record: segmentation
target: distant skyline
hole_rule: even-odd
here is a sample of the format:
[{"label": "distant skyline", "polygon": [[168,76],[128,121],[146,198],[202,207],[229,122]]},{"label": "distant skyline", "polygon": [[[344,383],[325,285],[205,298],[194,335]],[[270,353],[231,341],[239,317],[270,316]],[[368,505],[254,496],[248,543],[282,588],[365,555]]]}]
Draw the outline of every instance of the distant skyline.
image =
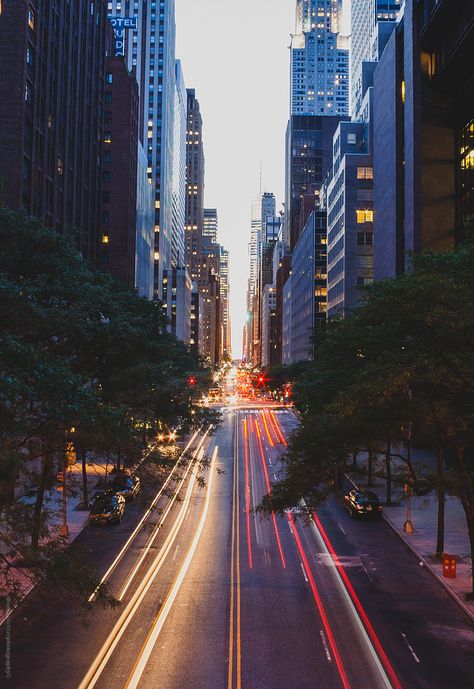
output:
[{"label": "distant skyline", "polygon": [[294,26],[296,0],[241,0],[237,3],[220,0],[176,0],[177,42],[177,56],[182,62],[186,87],[195,88],[203,117],[203,137],[206,162],[206,177],[205,206],[219,209],[219,240],[230,252],[230,274],[233,356],[240,357],[242,345],[242,330],[246,314],[245,299],[249,269],[248,243],[250,238],[251,202],[260,192],[260,167],[262,171],[262,191],[272,191],[276,197],[279,210],[284,199],[284,143],[289,111],[289,45]]}]

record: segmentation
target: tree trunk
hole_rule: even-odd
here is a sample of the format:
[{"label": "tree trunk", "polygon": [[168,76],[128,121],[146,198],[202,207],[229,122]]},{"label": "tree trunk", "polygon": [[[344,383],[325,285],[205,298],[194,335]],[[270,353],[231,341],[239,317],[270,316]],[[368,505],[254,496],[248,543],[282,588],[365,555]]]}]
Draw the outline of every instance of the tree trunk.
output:
[{"label": "tree trunk", "polygon": [[391,506],[392,502],[392,483],[391,460],[391,442],[387,442],[386,446],[385,455],[385,464],[386,486],[386,504]]},{"label": "tree trunk", "polygon": [[[474,563],[474,496],[472,496],[470,501],[466,496],[462,496],[461,501],[465,513],[468,530],[470,544],[471,558],[471,562]],[[469,596],[474,601],[474,572],[471,572],[471,592]]]},{"label": "tree trunk", "polygon": [[52,453],[48,450],[46,450],[42,462],[42,467],[35,505],[34,504],[31,537],[30,545],[34,553],[37,550],[39,541],[41,526],[41,518],[45,492],[47,488],[51,473],[52,465]]},{"label": "tree trunk", "polygon": [[441,559],[444,550],[445,540],[445,496],[444,473],[444,455],[442,441],[438,440],[436,455],[437,483],[438,510],[437,521],[437,536],[436,551],[435,555],[436,559]]},{"label": "tree trunk", "polygon": [[[464,457],[464,448],[458,448],[458,459],[461,477],[464,477],[462,492],[460,498],[465,513],[469,537],[471,554],[471,563],[474,563],[474,479],[471,471],[467,470]],[[474,570],[471,571],[471,592],[468,597],[474,601]]]},{"label": "tree trunk", "polygon": [[87,476],[87,454],[85,450],[81,450],[82,472],[82,499],[83,505],[85,509],[88,507],[89,501],[88,481]]},{"label": "tree trunk", "polygon": [[372,450],[370,450],[368,454],[368,475],[367,486],[369,487],[373,487],[374,485],[374,479],[373,475],[374,471],[374,455]]}]

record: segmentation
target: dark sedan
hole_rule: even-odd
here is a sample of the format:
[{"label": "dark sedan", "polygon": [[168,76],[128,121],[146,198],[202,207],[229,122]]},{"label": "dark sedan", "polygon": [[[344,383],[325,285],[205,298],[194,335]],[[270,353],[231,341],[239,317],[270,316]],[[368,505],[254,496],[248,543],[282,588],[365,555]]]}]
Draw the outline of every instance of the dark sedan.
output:
[{"label": "dark sedan", "polygon": [[381,516],[383,510],[378,497],[374,492],[370,491],[355,490],[354,489],[344,496],[344,507],[349,513],[351,517],[360,516]]},{"label": "dark sedan", "polygon": [[94,501],[89,518],[91,523],[120,523],[125,511],[125,499],[120,493],[105,493],[98,496]]},{"label": "dark sedan", "polygon": [[141,484],[140,480],[137,476],[124,474],[122,475],[116,475],[110,485],[110,487],[114,492],[119,493],[127,500],[134,500],[140,492],[141,488]]}]

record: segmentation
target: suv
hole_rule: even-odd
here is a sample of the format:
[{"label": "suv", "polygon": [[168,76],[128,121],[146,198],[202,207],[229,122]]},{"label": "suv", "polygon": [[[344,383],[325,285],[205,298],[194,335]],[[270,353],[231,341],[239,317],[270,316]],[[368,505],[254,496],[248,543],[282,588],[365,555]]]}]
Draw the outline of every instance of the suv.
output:
[{"label": "suv", "polygon": [[351,517],[360,516],[373,516],[380,517],[382,513],[382,508],[378,496],[374,493],[370,491],[358,490],[354,489],[344,496],[344,507],[349,513]]}]

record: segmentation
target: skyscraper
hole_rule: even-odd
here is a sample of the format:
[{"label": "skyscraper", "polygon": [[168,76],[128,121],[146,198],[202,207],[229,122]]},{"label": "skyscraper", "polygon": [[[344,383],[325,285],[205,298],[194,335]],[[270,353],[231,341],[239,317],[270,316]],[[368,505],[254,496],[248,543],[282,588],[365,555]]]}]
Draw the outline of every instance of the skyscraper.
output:
[{"label": "skyscraper", "polygon": [[187,124],[186,157],[187,162],[185,235],[186,263],[191,278],[199,294],[194,297],[194,313],[198,318],[192,318],[191,337],[195,347],[197,341],[199,352],[212,366],[220,362],[222,354],[222,313],[220,287],[221,250],[219,244],[212,241],[217,232],[217,210],[211,212],[212,222],[208,228],[211,236],[204,236],[204,178],[205,162],[202,132],[203,126],[199,105],[194,89],[187,89]]},{"label": "skyscraper", "polygon": [[181,268],[185,266],[185,228],[186,206],[186,152],[187,130],[187,94],[180,60],[176,60],[175,67],[175,92],[174,115],[173,156],[172,207],[171,261],[171,267],[176,268]]},{"label": "skyscraper", "polygon": [[362,73],[362,61],[372,61],[379,57],[372,54],[371,45],[371,39],[376,23],[380,21],[394,21],[397,17],[401,4],[401,0],[352,0],[351,5],[351,60],[350,71],[351,75],[350,92],[350,111],[353,116],[360,108],[360,101],[363,96]]},{"label": "skyscraper", "polygon": [[191,279],[199,286],[201,278],[201,239],[204,221],[204,184],[205,162],[202,133],[202,118],[198,101],[194,89],[187,89],[187,129],[186,152],[186,164],[187,168],[186,179],[185,232],[185,239],[186,265]]},{"label": "skyscraper", "polygon": [[349,55],[347,38],[339,37],[339,29],[342,0],[302,0],[297,3],[296,33],[292,37],[290,71],[291,88],[290,95],[290,111],[292,115],[344,115],[348,113],[349,82]]},{"label": "skyscraper", "polygon": [[220,293],[222,313],[222,323],[223,341],[222,348],[224,356],[231,356],[232,351],[231,340],[230,296],[229,265],[229,251],[221,246],[220,249]]},{"label": "skyscraper", "polygon": [[[147,289],[136,283],[137,224],[138,117],[138,90],[135,78],[128,70],[123,57],[108,56],[106,61],[105,122],[104,140],[102,156],[103,164],[100,247],[99,263],[102,270],[125,282],[132,288],[137,287],[142,296],[150,296]],[[150,251],[148,257],[151,262]]]},{"label": "skyscraper", "polygon": [[29,2],[3,2],[1,9],[0,34],[0,111],[2,115],[0,145],[0,202],[14,209],[24,209],[27,214],[40,218],[46,225],[62,233],[69,227],[78,230],[77,248],[93,262],[97,262],[99,250],[101,163],[103,132],[106,38],[106,1],[102,0],[92,3],[56,3],[53,10],[49,3],[32,0]]},{"label": "skyscraper", "polygon": [[364,298],[364,288],[374,280],[374,243],[373,239],[374,217],[374,163],[373,128],[373,104],[374,96],[373,77],[377,62],[394,28],[399,4],[394,2],[363,2],[355,1],[352,6],[352,32],[354,50],[352,56],[353,113],[351,122],[341,122],[334,136],[333,146],[334,158],[327,180],[326,199],[328,242],[328,314],[330,318],[351,312]]},{"label": "skyscraper", "polygon": [[153,292],[155,298],[163,297],[163,271],[172,268],[173,202],[173,179],[175,119],[174,114],[176,92],[175,29],[175,0],[161,0],[157,2],[138,2],[130,0],[110,0],[108,4],[109,16],[136,19],[136,28],[131,28],[124,37],[124,53],[128,64],[133,70],[139,86],[140,104],[140,138],[147,156],[147,174],[153,185],[155,204]]},{"label": "skyscraper", "polygon": [[303,116],[297,115],[291,117],[288,126],[286,144],[286,196],[285,205],[287,238],[290,251],[294,248],[304,225],[304,219],[301,213],[301,202],[310,185],[317,184],[320,188],[328,170],[332,163],[333,144],[332,139],[341,117],[335,116]]},{"label": "skyscraper", "polygon": [[252,201],[251,212],[251,226],[249,248],[249,258],[250,262],[249,271],[249,277],[247,295],[247,309],[250,314],[253,303],[253,298],[256,293],[258,274],[259,256],[259,252],[261,229],[261,197],[257,197]]},{"label": "skyscraper", "polygon": [[260,196],[253,200],[251,211],[251,234],[249,246],[250,262],[250,274],[247,293],[247,305],[248,319],[245,326],[246,330],[244,337],[246,344],[246,356],[252,360],[254,364],[259,365],[261,356],[261,328],[262,280],[262,258],[266,264],[273,259],[266,242],[267,236],[267,223],[269,223],[268,231],[273,235],[275,230],[274,223],[276,212],[276,202],[274,194],[269,192],[265,192]]},{"label": "skyscraper", "polygon": [[375,278],[380,279],[402,274],[412,267],[413,256],[423,251],[435,251],[451,249],[464,238],[474,220],[474,8],[472,0],[438,1],[421,0],[416,3],[407,1],[376,68],[374,78],[374,228]]},{"label": "skyscraper", "polygon": [[204,208],[204,216],[202,236],[205,243],[217,243],[218,221],[218,216],[217,209]]},{"label": "skyscraper", "polygon": [[315,24],[329,20],[330,24],[331,30],[337,33],[340,29],[342,20],[343,4],[343,0],[296,0],[296,29],[295,33],[300,33],[309,31],[315,28]]}]

